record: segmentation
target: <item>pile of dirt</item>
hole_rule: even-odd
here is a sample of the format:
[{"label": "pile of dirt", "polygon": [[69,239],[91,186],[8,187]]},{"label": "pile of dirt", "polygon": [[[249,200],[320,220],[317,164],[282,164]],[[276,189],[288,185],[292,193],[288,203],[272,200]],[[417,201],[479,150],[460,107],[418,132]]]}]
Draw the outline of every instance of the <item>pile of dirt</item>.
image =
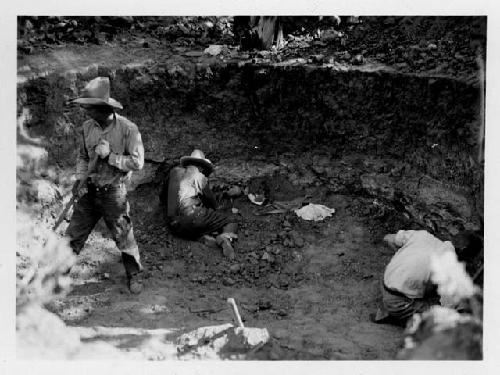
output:
[{"label": "pile of dirt", "polygon": [[18,21],[18,52],[25,54],[32,54],[51,47],[75,44],[94,44],[101,45],[110,43],[114,41],[129,42],[134,39],[143,38],[142,47],[151,46],[148,40],[154,39],[158,41],[170,43],[174,41],[178,45],[188,45],[209,43],[215,40],[230,42],[232,35],[229,17],[145,17],[119,16],[97,17],[84,16],[80,17],[48,16],[19,16]]},{"label": "pile of dirt", "polygon": [[[342,22],[338,25],[338,17],[323,17],[321,22],[318,17],[280,17],[284,35],[280,48],[274,48],[264,51],[239,51],[239,57],[252,59],[257,63],[274,63],[294,59],[298,62],[308,62],[320,65],[368,65],[374,63],[383,64],[401,72],[445,75],[478,81],[478,69],[484,65],[486,53],[486,17],[392,17],[356,17],[356,23]],[[138,43],[143,48],[164,46],[169,48],[200,47],[207,48],[210,44],[233,46],[242,42],[238,30],[233,34],[233,17],[69,17],[55,16],[49,17],[23,16],[18,18],[18,51],[22,54],[37,54],[46,49],[75,45],[101,45]]]},{"label": "pile of dirt", "polygon": [[457,77],[462,76],[475,76],[479,68],[478,59],[486,60],[486,17],[421,17],[373,17],[365,19],[363,23],[353,28],[346,41],[346,46],[351,54],[361,53],[364,57],[375,58],[376,60],[405,72],[424,72]]}]

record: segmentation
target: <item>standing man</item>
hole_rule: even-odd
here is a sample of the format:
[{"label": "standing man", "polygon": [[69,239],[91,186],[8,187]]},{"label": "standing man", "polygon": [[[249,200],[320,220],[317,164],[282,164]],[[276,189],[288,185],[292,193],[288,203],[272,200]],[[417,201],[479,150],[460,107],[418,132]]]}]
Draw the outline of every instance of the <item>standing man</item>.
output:
[{"label": "standing man", "polygon": [[70,246],[76,254],[80,253],[89,235],[101,217],[112,233],[114,241],[121,252],[130,291],[134,294],[142,292],[142,284],[138,276],[142,269],[138,246],[134,237],[131,219],[129,215],[130,208],[127,198],[126,184],[133,171],[142,169],[144,162],[144,150],[140,134],[136,125],[124,117],[116,114],[114,110],[123,108],[119,102],[110,97],[110,83],[108,77],[97,77],[89,82],[83,90],[82,96],[73,101],[83,107],[91,118],[83,123],[76,169],[76,181],[73,187],[73,194],[79,196],[66,234],[70,240]]}]

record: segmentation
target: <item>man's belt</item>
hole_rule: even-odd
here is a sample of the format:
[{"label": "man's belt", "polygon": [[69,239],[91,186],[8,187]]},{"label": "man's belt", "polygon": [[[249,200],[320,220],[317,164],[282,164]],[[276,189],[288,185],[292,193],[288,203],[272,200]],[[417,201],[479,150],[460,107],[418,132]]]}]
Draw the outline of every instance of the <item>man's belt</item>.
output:
[{"label": "man's belt", "polygon": [[101,186],[94,183],[89,179],[87,183],[88,188],[89,192],[105,192],[113,190],[120,188],[123,183],[124,182],[119,182],[110,184],[106,184]]},{"label": "man's belt", "polygon": [[402,297],[408,299],[410,298],[403,293],[395,289],[387,287],[384,282],[383,285],[383,286],[386,291],[390,294],[394,295],[395,296]]}]

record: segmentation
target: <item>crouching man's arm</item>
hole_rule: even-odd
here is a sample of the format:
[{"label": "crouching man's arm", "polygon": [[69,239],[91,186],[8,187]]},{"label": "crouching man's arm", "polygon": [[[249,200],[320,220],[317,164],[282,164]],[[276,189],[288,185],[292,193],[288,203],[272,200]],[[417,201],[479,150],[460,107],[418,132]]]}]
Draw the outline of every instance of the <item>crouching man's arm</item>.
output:
[{"label": "crouching man's arm", "polygon": [[203,189],[201,194],[200,195],[200,199],[201,199],[204,206],[208,208],[217,209],[217,202],[215,197],[211,189],[210,188],[208,182]]},{"label": "crouching man's arm", "polygon": [[396,251],[399,247],[396,243],[396,234],[386,234],[383,239],[386,244],[393,250]]}]

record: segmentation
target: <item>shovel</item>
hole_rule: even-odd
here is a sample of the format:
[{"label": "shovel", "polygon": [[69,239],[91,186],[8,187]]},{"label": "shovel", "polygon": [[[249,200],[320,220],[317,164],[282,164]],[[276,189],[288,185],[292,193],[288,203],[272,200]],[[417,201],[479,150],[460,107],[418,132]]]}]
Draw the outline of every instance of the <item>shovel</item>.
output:
[{"label": "shovel", "polygon": [[[54,232],[55,231],[66,217],[69,211],[74,204],[77,200],[78,198],[78,194],[74,194],[64,208],[63,210],[56,221],[53,227]],[[86,181],[90,174],[91,173],[92,173],[96,166],[98,158],[98,154],[95,154],[91,161],[86,173],[85,174],[81,180]]]}]

